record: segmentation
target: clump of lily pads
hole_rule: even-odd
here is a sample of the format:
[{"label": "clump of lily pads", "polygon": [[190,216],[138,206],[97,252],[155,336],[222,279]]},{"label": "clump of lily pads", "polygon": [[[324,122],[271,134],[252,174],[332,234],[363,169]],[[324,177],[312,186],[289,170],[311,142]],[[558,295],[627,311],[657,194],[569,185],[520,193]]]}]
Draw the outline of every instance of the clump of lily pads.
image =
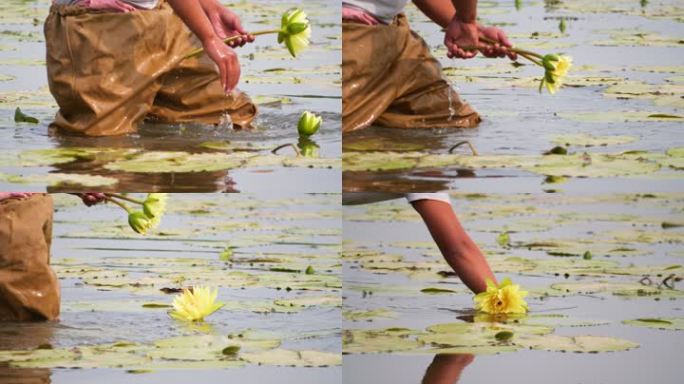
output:
[{"label": "clump of lily pads", "polygon": [[[124,209],[128,214],[128,222],[130,227],[136,232],[140,234],[145,234],[152,229],[156,228],[159,224],[166,208],[167,197],[167,193],[149,193],[144,200],[140,200],[125,194],[121,194],[105,193],[106,201],[110,202]],[[127,203],[132,203],[140,206],[139,210],[132,208]]]}]

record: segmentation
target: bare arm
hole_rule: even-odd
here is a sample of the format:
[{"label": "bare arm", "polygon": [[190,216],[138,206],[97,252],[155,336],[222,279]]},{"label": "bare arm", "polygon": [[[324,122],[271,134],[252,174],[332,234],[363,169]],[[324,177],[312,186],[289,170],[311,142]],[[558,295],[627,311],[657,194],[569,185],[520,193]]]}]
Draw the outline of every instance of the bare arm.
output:
[{"label": "bare arm", "polygon": [[452,1],[453,0],[413,0],[413,2],[425,15],[442,28],[446,28],[456,14],[456,10]]},{"label": "bare arm", "polygon": [[483,254],[461,225],[450,204],[441,201],[424,199],[412,202],[413,206],[422,218],[445,259],[463,282],[475,293],[486,291],[486,279],[496,280]]},{"label": "bare arm", "polygon": [[217,64],[220,74],[220,78],[226,93],[230,93],[237,85],[240,75],[240,68],[237,55],[232,49],[225,44],[215,31],[199,0],[167,0],[177,14],[201,42],[208,56]]},{"label": "bare arm", "polygon": [[[429,18],[441,27],[446,29],[445,38],[445,44],[448,50],[448,57],[470,58],[475,56],[477,52],[463,49],[467,47],[479,47],[479,51],[486,57],[501,57],[508,56],[512,61],[517,59],[516,54],[508,49],[512,46],[504,31],[496,27],[487,27],[476,22],[476,14],[477,0],[413,0],[414,4]],[[480,35],[496,42],[496,44],[484,44],[479,41]]]},{"label": "bare arm", "polygon": [[477,13],[477,0],[452,0],[452,4],[456,10],[456,18],[461,21],[465,23],[476,23]]}]

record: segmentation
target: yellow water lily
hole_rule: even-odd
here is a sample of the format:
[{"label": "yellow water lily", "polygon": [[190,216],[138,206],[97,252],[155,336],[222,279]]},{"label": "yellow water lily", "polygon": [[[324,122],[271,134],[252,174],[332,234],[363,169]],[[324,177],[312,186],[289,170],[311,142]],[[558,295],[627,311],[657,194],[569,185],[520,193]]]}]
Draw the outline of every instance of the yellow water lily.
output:
[{"label": "yellow water lily", "polygon": [[322,117],[308,111],[304,111],[300,117],[298,124],[298,131],[299,135],[307,137],[312,135],[316,133],[319,129],[322,123]]},{"label": "yellow water lily", "polygon": [[[545,71],[539,85],[539,93],[545,86],[551,94],[555,94],[564,82],[566,76],[572,65],[572,57],[561,54],[549,54],[543,55],[527,50],[516,47],[509,47],[509,51],[517,53],[520,57],[524,58],[537,65],[543,67]],[[488,38],[484,36],[479,36],[480,40],[485,43],[494,45],[500,42]]]},{"label": "yellow water lily", "polygon": [[173,318],[179,320],[191,322],[201,322],[206,317],[213,313],[225,305],[223,302],[216,302],[216,298],[218,293],[218,289],[211,289],[207,287],[196,286],[191,289],[183,289],[183,292],[174,298],[173,305],[173,309],[168,314]]},{"label": "yellow water lily", "polygon": [[145,234],[148,230],[152,228],[153,224],[151,219],[142,211],[134,211],[129,213],[128,220],[129,226],[136,232],[140,234]]},{"label": "yellow water lily", "polygon": [[298,53],[308,47],[311,34],[311,30],[310,23],[305,12],[298,8],[293,8],[288,10],[282,15],[281,22],[281,28],[278,34],[278,43],[284,43],[293,57],[296,57]]},{"label": "yellow water lily", "polygon": [[513,283],[509,278],[505,278],[498,286],[489,279],[486,280],[487,290],[478,294],[473,298],[476,305],[476,310],[491,314],[518,314],[526,313],[528,309],[527,304],[524,299],[529,292],[521,290],[519,285]]},{"label": "yellow water lily", "polygon": [[143,203],[143,212],[147,215],[151,222],[151,227],[156,227],[159,223],[166,209],[167,195],[166,193],[149,193],[147,197]]},{"label": "yellow water lily", "polygon": [[547,54],[542,59],[542,64],[545,69],[545,73],[540,85],[540,91],[544,85],[551,94],[555,94],[563,83],[568,72],[572,65],[572,57],[560,54]]}]

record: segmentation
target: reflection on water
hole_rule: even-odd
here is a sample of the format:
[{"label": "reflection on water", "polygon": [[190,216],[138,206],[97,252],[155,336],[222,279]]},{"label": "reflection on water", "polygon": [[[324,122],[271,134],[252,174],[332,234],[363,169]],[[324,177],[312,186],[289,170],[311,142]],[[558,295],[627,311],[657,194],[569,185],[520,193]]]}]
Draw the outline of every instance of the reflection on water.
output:
[{"label": "reflection on water", "polygon": [[471,354],[437,354],[425,371],[425,375],[422,381],[423,384],[454,384],[459,382],[462,373],[465,368],[474,361],[475,356]]},{"label": "reflection on water", "polygon": [[[0,325],[0,350],[21,350],[44,349],[52,348],[53,335],[58,324],[53,322],[18,323],[12,322],[2,322]],[[42,384],[51,383],[51,371],[47,369],[35,368],[37,369],[26,369],[6,367],[0,360],[0,383],[7,384]]]}]

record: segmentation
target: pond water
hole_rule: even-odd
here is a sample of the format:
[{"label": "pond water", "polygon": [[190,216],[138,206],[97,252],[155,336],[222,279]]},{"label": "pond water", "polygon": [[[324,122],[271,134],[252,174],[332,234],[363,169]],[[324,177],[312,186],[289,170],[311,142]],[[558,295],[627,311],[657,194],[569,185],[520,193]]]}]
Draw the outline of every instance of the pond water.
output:
[{"label": "pond water", "polygon": [[[412,28],[424,38],[442,64],[447,77],[457,88],[461,96],[482,115],[483,122],[475,129],[404,130],[375,127],[344,135],[344,190],[349,192],[375,190],[380,191],[436,190],[459,187],[465,178],[498,178],[497,183],[516,184],[510,179],[538,176],[525,170],[510,169],[521,155],[539,155],[564,141],[558,135],[588,134],[599,137],[630,135],[631,140],[612,145],[587,148],[573,146],[569,152],[618,153],[635,150],[659,153],[684,144],[684,136],[680,133],[684,120],[683,66],[684,48],[681,43],[684,9],[679,1],[512,1],[479,1],[479,14],[483,23],[497,25],[507,32],[513,44],[543,54],[561,52],[572,56],[574,65],[564,87],[554,96],[537,90],[541,69],[535,65],[511,66],[509,59],[450,60],[442,46],[443,32],[412,6],[407,13]],[[401,164],[406,157],[430,154],[446,154],[451,146],[464,140],[469,140],[481,155],[510,156],[508,170],[500,166],[466,167],[453,160],[450,164]],[[465,157],[471,153],[464,146],[455,151]],[[565,33],[559,31],[560,19],[565,19]],[[519,63],[530,64],[521,58]]]},{"label": "pond water", "polygon": [[[344,207],[344,282],[344,383],[417,383],[426,375],[425,383],[475,383],[499,381],[504,377],[519,383],[608,383],[677,382],[684,372],[679,361],[684,342],[682,330],[645,328],[622,322],[635,319],[684,319],[681,281],[684,231],[662,223],[683,223],[684,195],[680,192],[645,192],[650,186],[625,191],[623,185],[599,192],[571,189],[557,193],[543,193],[535,187],[496,185],[485,192],[474,180],[451,194],[452,204],[467,231],[484,251],[499,281],[507,276],[530,292],[528,316],[517,320],[473,317],[472,295],[458,278],[444,274],[450,271],[420,218],[404,199]],[[630,345],[628,351],[599,344],[572,352],[576,345],[554,343],[564,336],[589,336],[618,339]],[[468,338],[468,332],[511,327],[514,336],[510,342],[496,342],[492,333]],[[544,325],[541,341],[529,344],[531,330],[517,324]],[[437,333],[437,324],[454,324],[459,328],[453,334]],[[499,236],[506,231],[511,238],[507,246],[498,243]],[[427,288],[441,288],[441,293],[422,292]],[[673,286],[661,284],[669,276]]]},{"label": "pond water", "polygon": [[[58,109],[47,88],[42,22],[47,14],[50,0],[21,1],[9,0],[0,5],[0,128],[3,138],[0,148],[0,185],[3,190],[21,190],[52,191],[92,189],[138,191],[160,190],[184,192],[203,191],[262,191],[277,183],[282,190],[310,192],[338,192],[341,186],[339,178],[340,136],[340,90],[339,86],[341,53],[339,6],[337,2],[319,0],[308,2],[304,8],[312,23],[312,45],[293,60],[284,47],[278,46],[275,35],[260,36],[254,43],[239,49],[242,72],[239,88],[251,96],[260,107],[255,130],[235,131],[229,127],[186,124],[172,126],[145,125],[135,134],[119,137],[85,138],[49,133],[47,127]],[[278,28],[282,11],[301,4],[290,1],[258,1],[233,5],[233,9],[241,16],[245,28],[253,31]],[[271,150],[283,144],[298,144],[297,120],[304,109],[323,115],[324,123],[320,132],[312,137],[319,158],[296,159],[292,148],[285,148],[273,156]],[[40,124],[14,123],[15,107],[40,120]],[[111,166],[117,162],[144,155],[167,159],[159,163],[147,157],[129,167]],[[84,149],[78,156],[57,161],[54,157],[69,153],[73,148]],[[179,171],[177,163],[186,163],[186,168]],[[182,156],[196,155],[189,160]]]},{"label": "pond water", "polygon": [[[157,231],[144,237],[136,234],[127,226],[125,211],[113,206],[84,207],[75,196],[56,194],[52,265],[60,280],[62,295],[61,320],[54,323],[0,324],[0,377],[2,382],[33,382],[50,377],[53,383],[121,382],[155,382],[182,383],[191,380],[222,381],[227,378],[245,381],[248,377],[270,382],[285,380],[309,383],[341,382],[340,334],[341,280],[338,258],[341,241],[339,195],[263,194],[218,195],[198,194],[172,194],[169,198],[169,207]],[[226,305],[207,318],[204,323],[190,324],[174,320],[166,314],[175,293],[166,294],[159,289],[198,285],[219,287],[218,299]],[[241,348],[237,356],[224,357],[220,350],[236,343]],[[50,345],[43,356],[34,355],[36,347]],[[28,360],[22,360],[20,351],[33,351]],[[311,265],[313,273],[304,272]]]}]

